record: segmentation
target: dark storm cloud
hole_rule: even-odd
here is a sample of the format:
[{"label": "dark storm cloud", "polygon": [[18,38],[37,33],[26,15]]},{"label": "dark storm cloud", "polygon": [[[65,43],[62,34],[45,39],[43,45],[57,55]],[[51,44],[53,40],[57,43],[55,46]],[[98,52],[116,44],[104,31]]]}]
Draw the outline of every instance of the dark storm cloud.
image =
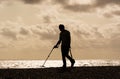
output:
[{"label": "dark storm cloud", "polygon": [[41,2],[45,0],[21,0],[25,2],[23,3],[32,4],[36,4]]},{"label": "dark storm cloud", "polygon": [[5,28],[1,30],[3,31],[0,33],[0,34],[6,37],[16,40],[17,38],[16,33],[15,32],[10,30],[11,29]]}]

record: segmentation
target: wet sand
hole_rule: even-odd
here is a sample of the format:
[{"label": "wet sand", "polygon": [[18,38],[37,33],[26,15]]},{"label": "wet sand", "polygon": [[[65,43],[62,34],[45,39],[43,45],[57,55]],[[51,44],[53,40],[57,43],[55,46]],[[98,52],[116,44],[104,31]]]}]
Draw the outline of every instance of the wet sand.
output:
[{"label": "wet sand", "polygon": [[66,72],[65,70],[64,72],[60,67],[48,68],[37,68],[31,69],[33,68],[27,69],[0,69],[0,79],[120,79],[120,66],[99,66],[95,67],[81,67],[67,68]]}]

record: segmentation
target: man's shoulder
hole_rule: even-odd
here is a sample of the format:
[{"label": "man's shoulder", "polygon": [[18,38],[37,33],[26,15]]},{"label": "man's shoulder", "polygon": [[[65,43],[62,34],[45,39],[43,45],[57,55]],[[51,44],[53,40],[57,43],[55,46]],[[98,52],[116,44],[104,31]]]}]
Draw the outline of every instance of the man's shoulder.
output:
[{"label": "man's shoulder", "polygon": [[60,32],[60,35],[65,34],[69,34],[71,33],[67,30],[62,31],[64,32]]},{"label": "man's shoulder", "polygon": [[65,30],[65,32],[70,32],[67,30]]},{"label": "man's shoulder", "polygon": [[67,30],[65,30],[66,33],[71,33]]}]

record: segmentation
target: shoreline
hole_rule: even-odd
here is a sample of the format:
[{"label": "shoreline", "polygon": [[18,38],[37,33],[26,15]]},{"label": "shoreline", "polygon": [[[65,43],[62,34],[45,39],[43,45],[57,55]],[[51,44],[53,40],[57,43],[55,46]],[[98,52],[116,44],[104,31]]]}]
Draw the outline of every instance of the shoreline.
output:
[{"label": "shoreline", "polygon": [[[41,67],[43,64],[45,60],[3,60],[5,61],[0,61],[0,68],[7,68],[5,69],[10,68],[41,68]],[[120,66],[120,60],[76,60],[75,67],[79,67],[92,66],[92,67],[95,66]],[[61,67],[63,63],[62,64],[62,60],[48,60],[45,64],[45,65],[47,68],[52,67]],[[67,66],[70,66],[71,64],[68,60],[67,62]]]}]

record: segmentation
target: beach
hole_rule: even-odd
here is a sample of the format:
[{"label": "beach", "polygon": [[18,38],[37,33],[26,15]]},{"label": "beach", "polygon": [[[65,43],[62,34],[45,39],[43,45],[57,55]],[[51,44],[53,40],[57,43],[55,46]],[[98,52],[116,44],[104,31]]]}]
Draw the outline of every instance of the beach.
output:
[{"label": "beach", "polygon": [[12,68],[8,69],[0,69],[0,79],[120,79],[120,66],[95,66],[97,67],[93,66],[95,67],[76,67],[72,68],[68,67],[67,70],[63,71],[60,67],[56,67],[44,68],[32,68],[28,69],[27,67],[27,69],[23,68],[25,69],[16,69]]},{"label": "beach", "polygon": [[67,61],[67,68],[64,72],[62,68],[61,69],[62,63],[62,61],[60,60],[48,60],[44,66],[43,68],[42,66],[45,60],[1,60],[0,63],[0,79],[120,79],[120,61],[118,60],[76,60],[76,62],[74,68],[72,68],[70,67],[70,63],[71,62]]}]

